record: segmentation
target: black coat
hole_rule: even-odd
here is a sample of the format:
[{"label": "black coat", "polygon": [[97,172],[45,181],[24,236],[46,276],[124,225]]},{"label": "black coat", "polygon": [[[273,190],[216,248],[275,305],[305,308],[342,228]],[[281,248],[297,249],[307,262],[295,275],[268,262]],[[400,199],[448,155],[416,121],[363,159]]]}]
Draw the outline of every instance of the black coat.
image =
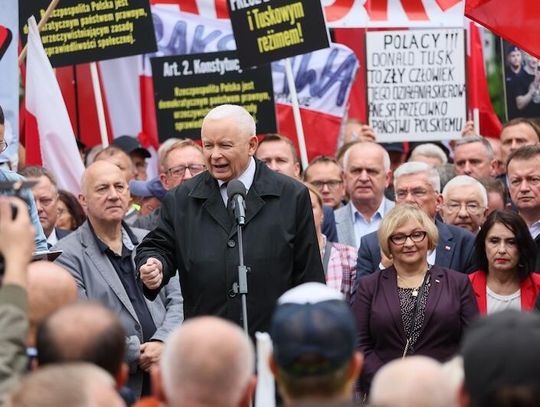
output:
[{"label": "black coat", "polygon": [[[182,184],[167,194],[162,203],[160,220],[157,228],[149,233],[138,247],[136,259],[137,269],[150,257],[158,258],[164,266],[164,285],[178,269],[184,303],[184,318],[202,315],[215,315],[241,323],[241,296],[232,294],[233,284],[238,281],[238,253],[236,225],[224,205],[217,182],[207,171]],[[247,299],[250,335],[259,330],[267,331],[271,314],[279,296],[292,287],[308,281],[324,282],[325,279],[315,231],[309,194],[306,188],[296,180],[273,172],[256,159],[256,170],[253,183],[246,197],[246,224],[243,229],[245,265],[252,269],[248,274],[248,292]],[[156,294],[155,290],[146,294],[150,297]]]}]

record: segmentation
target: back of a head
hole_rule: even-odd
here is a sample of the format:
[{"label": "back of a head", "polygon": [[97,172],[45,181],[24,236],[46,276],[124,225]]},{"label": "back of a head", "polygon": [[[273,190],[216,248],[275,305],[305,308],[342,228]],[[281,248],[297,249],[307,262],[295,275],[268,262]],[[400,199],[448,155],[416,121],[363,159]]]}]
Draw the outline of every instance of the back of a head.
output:
[{"label": "back of a head", "polygon": [[343,299],[342,294],[320,283],[305,283],[288,291],[280,297],[272,318],[269,332],[273,343],[273,361],[277,381],[284,398],[298,402],[308,399],[323,399],[330,402],[353,397],[349,387],[355,377],[350,377],[350,372],[357,371],[350,366],[355,360],[356,325],[351,310]]},{"label": "back of a head", "polygon": [[510,406],[531,407],[540,405],[540,350],[538,346],[540,342],[540,315],[533,313],[525,313],[514,310],[508,310],[486,316],[474,322],[465,333],[461,348],[461,353],[463,357],[465,378],[465,390],[473,407],[485,407]]},{"label": "back of a head", "polygon": [[47,367],[33,372],[24,378],[8,397],[6,407],[87,407],[119,407],[124,404],[114,389],[114,382],[111,376],[101,369],[93,365],[84,363],[74,363]]},{"label": "back of a head", "polygon": [[36,344],[38,355],[38,362],[40,366],[60,363],[80,361],[92,363],[104,369],[114,377],[120,372],[125,352],[125,332],[117,316],[109,310],[98,303],[80,302],[62,308],[51,315],[38,328]]},{"label": "back of a head", "polygon": [[375,376],[371,387],[370,404],[377,407],[399,407],[404,406],[427,407],[452,407],[455,399],[451,387],[441,364],[435,360],[422,356],[412,356],[404,359],[397,359],[387,364],[380,369]]},{"label": "back of a head", "polygon": [[224,407],[237,407],[244,396],[253,376],[255,356],[253,346],[248,338],[239,327],[227,321],[214,317],[200,317],[186,321],[170,335],[165,345],[161,360],[162,387],[169,407],[191,406]]},{"label": "back of a head", "polygon": [[63,268],[53,263],[45,261],[38,261],[30,264],[28,268],[28,314],[30,325],[30,335],[28,339],[28,345],[34,346],[36,330],[39,325],[51,314],[62,307],[69,304],[75,303],[77,299],[77,288],[75,280],[70,273]]}]

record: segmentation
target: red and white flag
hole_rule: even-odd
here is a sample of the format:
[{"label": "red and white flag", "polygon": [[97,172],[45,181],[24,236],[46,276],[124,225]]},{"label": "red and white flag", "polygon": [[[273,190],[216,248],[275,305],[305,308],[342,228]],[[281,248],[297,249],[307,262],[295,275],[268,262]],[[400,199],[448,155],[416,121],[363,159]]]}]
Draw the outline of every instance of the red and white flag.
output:
[{"label": "red and white flag", "polygon": [[80,182],[84,168],[77,146],[74,134],[68,114],[55,74],[43,47],[34,17],[30,17],[29,22],[28,48],[26,70],[26,109],[25,126],[27,165],[40,165],[46,168],[56,176],[59,188],[67,190],[75,194],[80,193]]}]

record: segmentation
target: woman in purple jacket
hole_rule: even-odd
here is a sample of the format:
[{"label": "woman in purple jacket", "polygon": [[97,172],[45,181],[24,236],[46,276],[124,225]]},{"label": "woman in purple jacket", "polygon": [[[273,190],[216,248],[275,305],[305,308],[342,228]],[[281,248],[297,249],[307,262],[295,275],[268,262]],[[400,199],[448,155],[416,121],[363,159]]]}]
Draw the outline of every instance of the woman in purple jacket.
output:
[{"label": "woman in purple jacket", "polygon": [[360,279],[358,290],[352,304],[352,308],[358,324],[358,345],[365,358],[363,373],[360,382],[360,391],[368,393],[373,376],[382,365],[394,359],[411,355],[424,355],[443,361],[452,357],[457,350],[464,329],[478,313],[475,296],[466,274],[428,264],[428,253],[437,247],[438,231],[432,220],[421,210],[415,206],[404,204],[395,207],[386,215],[381,224],[378,233],[381,250],[394,263],[390,267]]}]

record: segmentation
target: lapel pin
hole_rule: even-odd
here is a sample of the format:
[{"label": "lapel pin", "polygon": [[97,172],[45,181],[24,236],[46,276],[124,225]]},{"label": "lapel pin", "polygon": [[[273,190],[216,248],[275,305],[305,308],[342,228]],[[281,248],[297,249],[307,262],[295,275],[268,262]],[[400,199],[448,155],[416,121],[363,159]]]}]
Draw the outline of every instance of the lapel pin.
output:
[{"label": "lapel pin", "polygon": [[437,278],[435,281],[436,283],[440,283],[440,282]]},{"label": "lapel pin", "polygon": [[451,247],[449,246],[445,246],[445,250],[450,251],[451,249]]}]

